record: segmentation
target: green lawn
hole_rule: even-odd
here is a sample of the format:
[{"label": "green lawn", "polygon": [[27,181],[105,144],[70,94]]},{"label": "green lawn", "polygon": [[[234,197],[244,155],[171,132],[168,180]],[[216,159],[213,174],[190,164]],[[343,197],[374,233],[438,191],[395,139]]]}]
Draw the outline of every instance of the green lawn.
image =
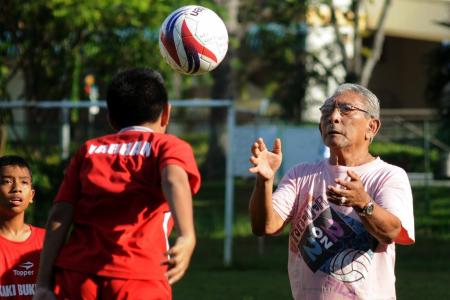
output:
[{"label": "green lawn", "polygon": [[397,291],[398,299],[450,299],[450,240],[444,239],[420,237],[416,237],[416,244],[409,246],[397,246],[397,262],[396,266],[397,284]]},{"label": "green lawn", "polygon": [[258,239],[254,237],[234,239],[234,257],[232,267],[227,268],[223,267],[223,239],[200,239],[190,268],[186,276],[174,286],[174,299],[221,299],[225,300],[236,299],[248,300],[265,299],[290,299],[290,289],[286,267],[287,263],[287,236],[265,239],[263,253],[259,254]]},{"label": "green lawn", "polygon": [[[264,238],[264,253],[258,254],[258,239],[254,237],[240,238],[234,240],[234,262],[231,268],[223,268],[223,241],[219,239],[200,239],[189,270],[185,277],[173,287],[174,299],[210,299],[227,300],[231,299],[252,300],[292,299],[291,296],[286,266],[287,262],[287,235],[274,238]],[[396,268],[397,284],[397,299],[450,299],[450,258],[450,240],[419,238],[414,246],[397,246],[397,259]]]},{"label": "green lawn", "polygon": [[[173,289],[174,299],[219,299],[254,300],[291,299],[287,270],[287,235],[267,238],[261,240],[251,235],[247,215],[248,196],[251,192],[251,181],[237,181],[236,185],[233,260],[232,266],[227,268],[223,267],[223,184],[215,183],[206,183],[195,201],[196,224],[199,237],[198,244],[188,273]],[[425,193],[424,188],[414,188],[416,229],[418,233],[416,238],[417,242],[412,246],[397,246],[396,282],[398,299],[450,299],[450,263],[450,241],[448,232],[450,216],[450,188],[434,188],[428,191],[431,202],[428,209],[423,200]]]}]

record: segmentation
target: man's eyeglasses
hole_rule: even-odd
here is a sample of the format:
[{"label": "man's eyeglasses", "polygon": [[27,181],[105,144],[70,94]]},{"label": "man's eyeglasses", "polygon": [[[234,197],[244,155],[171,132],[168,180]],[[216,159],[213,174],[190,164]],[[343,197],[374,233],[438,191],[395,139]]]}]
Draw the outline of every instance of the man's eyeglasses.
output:
[{"label": "man's eyeglasses", "polygon": [[350,104],[346,103],[333,103],[329,104],[325,104],[319,108],[322,114],[327,116],[329,115],[337,108],[341,115],[347,115],[354,111],[360,111],[366,113],[370,115],[370,113],[366,110],[362,109]]}]

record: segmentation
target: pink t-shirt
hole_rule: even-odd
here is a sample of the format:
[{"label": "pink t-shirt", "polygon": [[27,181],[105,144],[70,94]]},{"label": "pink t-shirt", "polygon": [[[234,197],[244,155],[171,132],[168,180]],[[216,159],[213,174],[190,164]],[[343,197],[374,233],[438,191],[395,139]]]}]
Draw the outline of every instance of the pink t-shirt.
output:
[{"label": "pink t-shirt", "polygon": [[282,219],[291,224],[289,240],[289,256],[288,269],[292,292],[295,299],[396,299],[394,270],[395,260],[395,243],[383,245],[368,233],[354,209],[350,207],[338,206],[328,202],[326,194],[327,185],[336,185],[334,178],[345,178],[348,169],[359,175],[366,191],[376,203],[399,218],[402,224],[402,230],[395,242],[401,244],[413,244],[415,239],[414,230],[412,192],[406,172],[400,168],[389,164],[378,158],[368,163],[355,167],[333,166],[326,160],[316,163],[295,165],[282,179],[273,195],[273,207]]}]

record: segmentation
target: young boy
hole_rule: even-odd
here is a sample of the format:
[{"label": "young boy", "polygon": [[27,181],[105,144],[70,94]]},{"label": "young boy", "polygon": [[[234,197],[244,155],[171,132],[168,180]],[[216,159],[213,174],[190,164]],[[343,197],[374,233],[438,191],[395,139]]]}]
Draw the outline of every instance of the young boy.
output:
[{"label": "young boy", "polygon": [[[171,284],[179,280],[187,270],[196,242],[193,220],[192,195],[200,188],[200,176],[192,150],[188,143],[165,133],[169,120],[170,112],[165,85],[159,73],[149,69],[132,69],[118,74],[111,83],[107,92],[108,117],[113,128],[119,132],[90,140],[84,143],[72,159],[60,188],[49,216],[35,299],[47,299],[53,297],[52,290],[58,299],[171,299]],[[174,244],[170,249],[168,240],[174,222],[178,234]],[[64,244],[70,225],[73,229],[66,244]],[[52,281],[55,274],[55,283],[53,287]]]},{"label": "young boy", "polygon": [[45,231],[41,228],[35,227],[25,223],[25,211],[32,202],[35,194],[32,183],[32,173],[29,164],[21,157],[12,155],[0,157],[0,299],[32,299],[35,289],[39,264],[39,258],[43,243]]}]

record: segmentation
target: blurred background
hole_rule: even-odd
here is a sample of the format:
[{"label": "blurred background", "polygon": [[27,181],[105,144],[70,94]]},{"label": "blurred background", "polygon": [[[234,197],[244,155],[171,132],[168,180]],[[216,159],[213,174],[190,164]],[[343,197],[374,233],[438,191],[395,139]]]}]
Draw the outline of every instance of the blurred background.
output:
[{"label": "blurred background", "polygon": [[[450,247],[450,0],[360,0],[297,1],[253,0],[167,1],[119,0],[1,0],[0,16],[0,155],[19,154],[29,159],[32,165],[37,193],[36,201],[27,216],[29,222],[42,226],[71,154],[88,138],[112,132],[107,122],[104,101],[107,84],[118,71],[130,67],[149,67],[159,70],[166,80],[174,109],[170,132],[192,143],[204,180],[202,190],[195,198],[195,216],[199,242],[189,272],[183,280],[174,286],[174,299],[291,299],[287,271],[287,234],[272,238],[252,237],[246,208],[254,180],[247,171],[250,145],[256,137],[263,136],[270,144],[275,137],[283,138],[285,158],[279,176],[296,163],[322,159],[324,151],[317,128],[320,104],[343,82],[361,83],[380,98],[382,127],[370,149],[373,154],[406,170],[413,186],[417,243],[412,247],[397,247],[397,291],[399,299],[441,299],[450,297],[450,292],[444,283],[450,281],[450,262],[447,258]],[[215,11],[225,21],[230,39],[227,56],[216,70],[200,76],[187,76],[174,72],[162,59],[158,46],[159,28],[164,19],[175,9],[188,4],[202,5]]]}]

